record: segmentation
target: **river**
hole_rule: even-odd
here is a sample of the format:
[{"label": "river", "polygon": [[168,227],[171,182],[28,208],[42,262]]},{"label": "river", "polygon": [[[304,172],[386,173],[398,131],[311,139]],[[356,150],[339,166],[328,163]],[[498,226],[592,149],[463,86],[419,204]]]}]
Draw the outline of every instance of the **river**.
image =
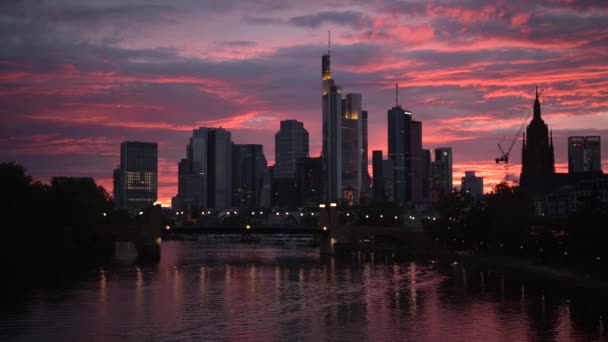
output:
[{"label": "river", "polygon": [[367,254],[358,254],[338,259],[320,257],[318,248],[264,245],[222,244],[197,241],[164,241],[160,263],[152,265],[134,265],[134,249],[128,244],[118,246],[115,264],[92,271],[80,279],[53,286],[35,286],[0,308],[0,340],[5,341],[228,341],[573,341],[608,340],[608,300],[573,288],[567,288],[554,281],[532,278],[473,265],[442,263],[433,260],[399,261]]}]

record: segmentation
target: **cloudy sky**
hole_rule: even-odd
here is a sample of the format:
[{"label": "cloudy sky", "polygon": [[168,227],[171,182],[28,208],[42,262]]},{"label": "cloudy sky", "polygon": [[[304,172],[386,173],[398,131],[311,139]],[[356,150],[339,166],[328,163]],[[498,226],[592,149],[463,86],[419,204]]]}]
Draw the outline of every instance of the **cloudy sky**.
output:
[{"label": "cloudy sky", "polygon": [[[159,142],[159,198],[165,205],[176,192],[177,165],[193,129],[200,126],[221,126],[232,131],[234,143],[262,143],[269,163],[274,163],[274,136],[282,119],[302,120],[310,133],[311,154],[316,157],[321,152],[321,55],[327,51],[327,30],[332,29],[332,73],[345,92],[363,93],[364,108],[369,111],[370,150],[386,150],[387,109],[394,105],[394,83],[400,83],[400,103],[413,112],[414,119],[423,122],[423,147],[453,147],[455,185],[469,168],[485,178],[486,190],[505,177],[505,169],[493,161],[500,155],[497,144],[509,145],[532,108],[535,86],[544,89],[541,99],[543,118],[553,131],[557,171],[567,171],[567,137],[574,135],[601,135],[604,169],[608,168],[608,1],[544,0],[540,1],[510,0],[493,3],[483,0],[443,1],[348,0],[323,1],[269,0],[173,0],[89,0],[3,0],[0,7],[0,160],[23,163],[33,177],[46,182],[54,175],[91,176],[112,192],[112,170],[119,162],[119,143],[126,140]],[[512,148],[510,173],[520,175],[521,138]]]}]

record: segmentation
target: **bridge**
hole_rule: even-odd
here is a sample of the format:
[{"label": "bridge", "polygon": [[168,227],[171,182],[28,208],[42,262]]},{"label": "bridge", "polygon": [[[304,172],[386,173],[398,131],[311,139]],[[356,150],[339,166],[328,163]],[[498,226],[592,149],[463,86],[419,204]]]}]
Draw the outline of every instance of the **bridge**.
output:
[{"label": "bridge", "polygon": [[401,254],[416,255],[428,255],[431,251],[432,242],[423,231],[410,229],[402,225],[361,225],[344,223],[339,221],[338,216],[338,210],[336,206],[326,206],[321,208],[319,220],[323,234],[321,234],[320,243],[320,253],[331,255],[344,253],[348,253],[354,250],[363,250],[393,252],[397,252]]},{"label": "bridge", "polygon": [[145,212],[141,212],[142,222],[138,222],[130,224],[120,224],[114,223],[97,225],[95,231],[101,236],[115,242],[130,242],[136,247],[138,254],[138,260],[153,261],[160,259],[161,227],[161,205],[156,205]]}]

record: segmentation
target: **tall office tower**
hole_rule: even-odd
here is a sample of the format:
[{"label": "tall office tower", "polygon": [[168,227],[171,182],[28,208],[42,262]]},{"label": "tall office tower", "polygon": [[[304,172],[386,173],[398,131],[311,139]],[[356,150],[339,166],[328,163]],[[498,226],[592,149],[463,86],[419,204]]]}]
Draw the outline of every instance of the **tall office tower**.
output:
[{"label": "tall office tower", "polygon": [[553,184],[555,172],[554,159],[554,153],[552,135],[550,137],[548,126],[541,117],[541,110],[540,106],[538,88],[536,90],[536,97],[533,107],[533,119],[527,127],[522,149],[522,169],[520,177],[520,186],[527,189],[534,195],[539,196],[551,190]]},{"label": "tall office tower", "polygon": [[600,136],[572,136],[568,138],[568,172],[571,173],[597,172],[602,171],[601,162],[601,143]]},{"label": "tall office tower", "polygon": [[258,209],[262,207],[262,193],[265,175],[266,174],[267,162],[263,152],[263,146],[259,144],[234,144],[232,148],[232,202],[234,207]]},{"label": "tall office tower", "polygon": [[362,197],[367,197],[371,189],[371,179],[368,168],[369,164],[368,155],[368,112],[362,109],[361,116],[361,131],[362,151],[361,162],[362,160],[361,172],[362,176],[361,187],[362,187],[361,191]]},{"label": "tall office tower", "polygon": [[431,191],[432,173],[431,164],[432,160],[431,155],[431,151],[427,149],[423,149],[422,152],[422,195],[423,201],[430,201],[431,197]]},{"label": "tall office tower", "polygon": [[157,165],[158,155],[158,143],[126,141],[121,144],[121,149],[119,175],[119,201],[121,209],[126,209],[132,213],[144,208],[152,207],[157,200],[157,195],[158,169]]},{"label": "tall office tower", "polygon": [[384,182],[384,188],[385,200],[390,201],[395,201],[395,174],[396,176],[395,169],[395,161],[390,159],[386,160],[382,160],[382,178]]},{"label": "tall office tower", "polygon": [[337,85],[331,75],[330,66],[330,49],[328,49],[328,53],[322,56],[322,124],[323,146],[322,150],[323,196],[323,201],[335,201],[341,198],[343,189],[342,184],[342,110],[341,87]]},{"label": "tall office tower", "polygon": [[374,201],[382,201],[386,200],[384,188],[383,169],[383,154],[381,150],[373,150],[372,153],[373,180],[373,197]]},{"label": "tall office tower", "polygon": [[304,127],[303,123],[296,120],[284,120],[280,122],[280,129],[275,135],[275,163],[274,174],[275,178],[289,178],[294,179],[296,174],[296,163],[298,159],[308,157],[309,153],[309,133]]},{"label": "tall office tower", "polygon": [[440,147],[435,149],[435,159],[436,167],[432,170],[433,178],[439,180],[443,195],[447,195],[448,193],[452,192],[453,188],[453,160],[452,151],[451,147]]},{"label": "tall office tower", "polygon": [[298,206],[317,207],[322,200],[322,161],[321,157],[310,158],[306,157],[307,158],[302,158],[297,161],[296,176],[296,180],[298,192]]},{"label": "tall office tower", "polygon": [[179,210],[187,209],[185,208],[190,206],[190,209],[197,209],[204,208],[205,192],[205,176],[198,173],[192,172],[192,159],[181,159],[178,165],[178,195],[176,199],[176,204],[174,209]]},{"label": "tall office tower", "polygon": [[405,110],[398,104],[398,88],[396,84],[396,105],[388,111],[388,158],[394,161],[394,188],[395,192],[394,197],[395,201],[401,204],[413,201],[422,201],[422,175],[423,171],[422,158],[422,126],[421,122],[412,120],[412,112]]},{"label": "tall office tower", "polygon": [[475,171],[465,171],[465,176],[461,178],[461,191],[471,194],[474,198],[479,199],[483,196],[483,177],[479,177],[475,176]]},{"label": "tall office tower", "polygon": [[202,127],[193,130],[193,134],[187,147],[187,158],[180,161],[178,169],[178,194],[173,202],[179,206],[183,205],[192,207],[222,210],[231,207],[232,159],[232,148],[231,133],[222,128],[213,128]]},{"label": "tall office tower", "polygon": [[262,192],[260,206],[262,208],[270,208],[272,202],[271,197],[272,199],[271,192],[271,171],[273,168],[273,166],[269,166],[271,167],[267,167],[264,173],[264,180],[262,188]]},{"label": "tall office tower", "polygon": [[361,189],[362,173],[362,142],[361,115],[362,99],[361,94],[347,94],[343,101],[342,134],[342,185],[343,189],[342,196],[350,206],[359,203]]},{"label": "tall office tower", "polygon": [[297,206],[296,185],[296,171],[297,161],[302,158],[308,157],[309,153],[309,134],[302,123],[295,120],[285,120],[280,122],[280,129],[275,135],[275,163],[271,183],[272,190],[273,195],[272,200],[273,205],[283,208],[291,208]]},{"label": "tall office tower", "polygon": [[410,171],[409,180],[411,185],[410,189],[409,200],[413,202],[420,202],[424,200],[423,192],[424,186],[423,184],[424,180],[424,165],[422,145],[422,122],[411,120],[410,139]]},{"label": "tall office tower", "polygon": [[447,162],[443,161],[432,161],[431,164],[431,198],[432,202],[436,202],[449,192],[446,192],[448,188],[447,181],[448,166]]}]

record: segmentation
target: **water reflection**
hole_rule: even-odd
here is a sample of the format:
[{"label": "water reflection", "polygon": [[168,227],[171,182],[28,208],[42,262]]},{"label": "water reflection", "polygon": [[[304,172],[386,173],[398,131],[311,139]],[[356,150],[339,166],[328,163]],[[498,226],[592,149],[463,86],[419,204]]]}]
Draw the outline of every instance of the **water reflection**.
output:
[{"label": "water reflection", "polygon": [[[94,271],[91,278],[63,288],[41,289],[25,297],[15,309],[3,308],[0,314],[0,340],[180,340],[333,340],[490,341],[506,340],[521,341],[584,341],[605,339],[608,301],[594,294],[561,287],[554,282],[531,279],[478,266],[421,261],[394,261],[392,257],[360,253],[344,258],[322,258],[315,249],[295,249],[266,246],[227,245],[208,245],[194,241],[164,242],[162,256],[159,265],[132,265],[124,255],[115,266]],[[127,254],[132,251],[126,246],[122,251]]]}]

